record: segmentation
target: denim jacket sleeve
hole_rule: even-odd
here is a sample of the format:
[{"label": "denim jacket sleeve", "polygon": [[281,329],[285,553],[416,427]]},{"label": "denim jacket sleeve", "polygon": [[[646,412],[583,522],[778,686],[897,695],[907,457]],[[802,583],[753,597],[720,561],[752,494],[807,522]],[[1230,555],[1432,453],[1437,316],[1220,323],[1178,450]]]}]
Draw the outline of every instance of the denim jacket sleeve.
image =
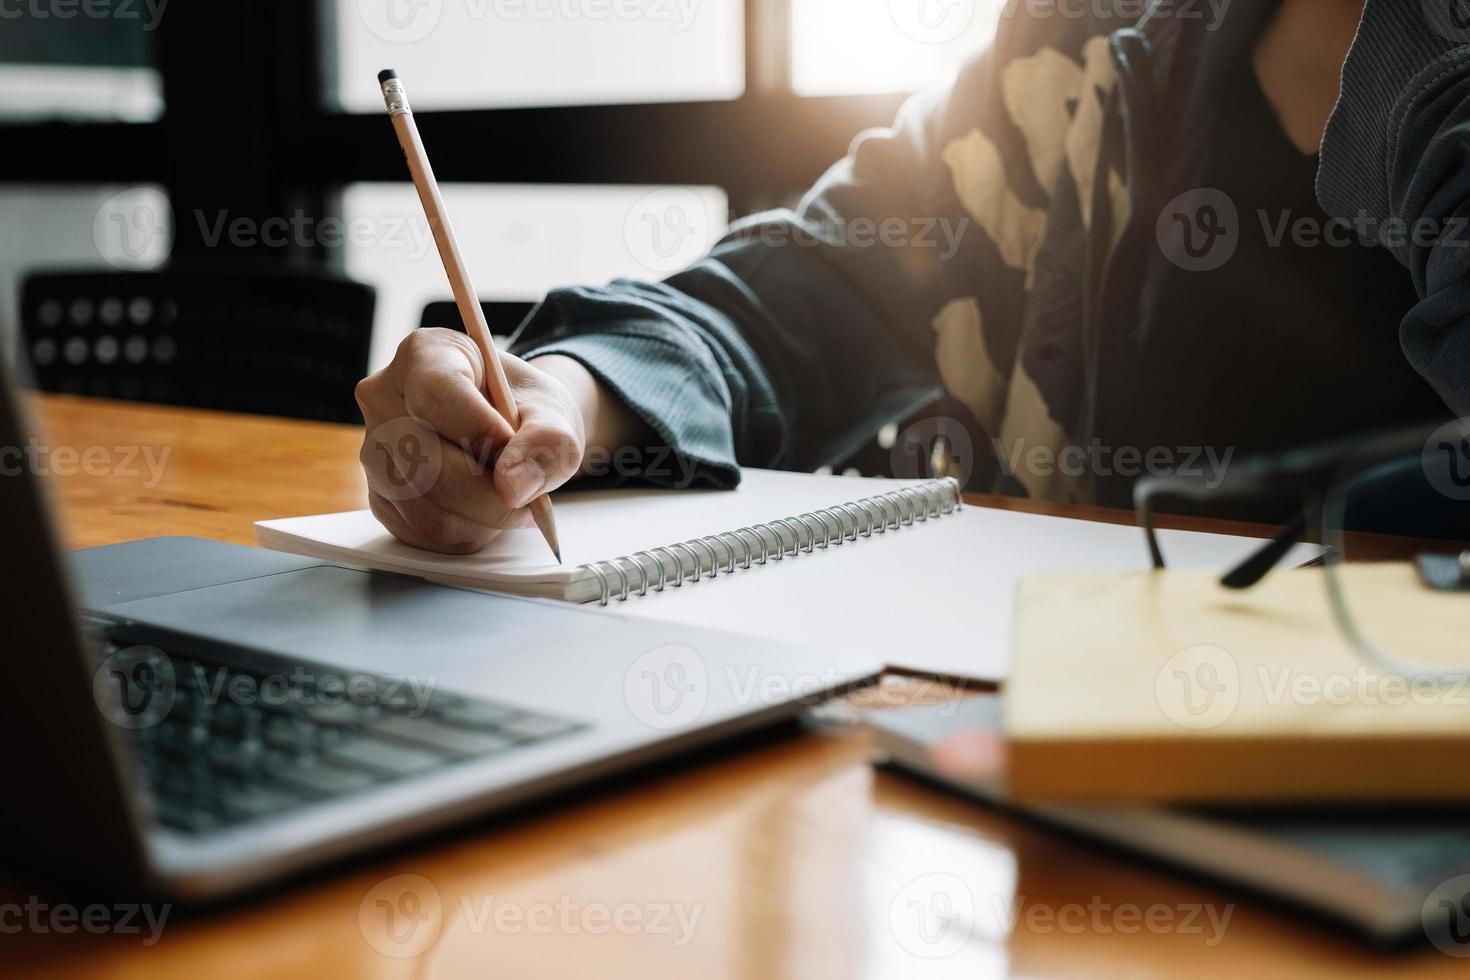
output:
[{"label": "denim jacket sleeve", "polygon": [[[706,485],[733,486],[741,465],[807,470],[839,459],[870,438],[878,428],[931,400],[943,389],[935,354],[935,318],[949,297],[946,282],[973,282],[992,263],[1005,290],[1019,295],[1026,272],[1007,267],[998,252],[1025,252],[1026,246],[996,249],[956,191],[955,159],[944,151],[955,139],[993,124],[1016,136],[1002,106],[993,47],[969,64],[949,91],[912,97],[891,127],[864,133],[794,209],[764,213],[737,223],[707,257],[659,284],[620,280],[605,286],[553,290],[519,329],[511,348],[523,357],[559,353],[581,361],[642,417]],[[1016,205],[1007,175],[1028,166],[1018,137],[987,161],[995,175],[983,181],[993,195]],[[1006,225],[1008,209],[1000,204],[997,221]]]},{"label": "denim jacket sleeve", "polygon": [[1122,221],[1129,192],[1116,162],[1102,159],[1108,93],[1115,81],[1105,36],[1130,21],[1029,16],[1025,0],[1008,4],[991,47],[965,65],[947,91],[909,99],[890,127],[864,133],[793,210],[765,213],[737,223],[707,257],[659,284],[629,281],[553,291],[513,337],[513,351],[527,357],[557,353],[577,358],[622,398],[687,465],[671,468],[707,485],[733,486],[743,465],[804,470],[836,461],[869,439],[877,429],[946,393],[962,408],[973,431],[1027,446],[1063,441],[1081,356],[1041,357],[1057,346],[1049,334],[1024,344],[1028,313],[1054,334],[1073,330],[1075,318],[1057,313],[1078,306],[1075,251],[1085,239],[1113,240],[1104,225]]},{"label": "denim jacket sleeve", "polygon": [[1410,271],[1420,300],[1400,326],[1400,341],[1408,359],[1458,415],[1470,415],[1470,20],[1462,17],[1456,0],[1368,0],[1355,42],[1343,70],[1341,95],[1324,137],[1317,191],[1325,209],[1340,219],[1352,222],[1390,249]]},{"label": "denim jacket sleeve", "polygon": [[929,319],[939,305],[937,267],[962,215],[947,215],[944,227],[926,191],[937,156],[931,145],[935,123],[933,100],[916,99],[906,106],[894,128],[861,136],[849,156],[830,170],[796,209],[761,214],[736,224],[708,256],[659,284],[620,280],[605,286],[552,291],[513,337],[512,350],[529,358],[556,352],[579,360],[625,401],[688,466],[670,468],[673,473],[693,471],[697,482],[726,487],[738,482],[738,465],[812,469],[852,451],[883,424],[932,398],[939,388]]}]

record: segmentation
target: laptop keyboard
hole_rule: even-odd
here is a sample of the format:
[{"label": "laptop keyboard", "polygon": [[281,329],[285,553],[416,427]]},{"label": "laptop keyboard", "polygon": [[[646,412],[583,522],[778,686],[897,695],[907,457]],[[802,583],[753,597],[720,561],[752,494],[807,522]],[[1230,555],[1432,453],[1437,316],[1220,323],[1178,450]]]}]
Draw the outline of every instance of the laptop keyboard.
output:
[{"label": "laptop keyboard", "polygon": [[[130,725],[160,823],[190,833],[208,832],[473,760],[513,752],[586,729],[585,724],[500,703],[434,691],[420,692],[390,679],[355,674],[350,687],[286,668],[276,673],[225,666],[164,654],[152,648],[128,647],[119,675],[140,689],[127,694],[134,705],[155,698],[153,712]],[[119,653],[112,645],[104,655]]]}]

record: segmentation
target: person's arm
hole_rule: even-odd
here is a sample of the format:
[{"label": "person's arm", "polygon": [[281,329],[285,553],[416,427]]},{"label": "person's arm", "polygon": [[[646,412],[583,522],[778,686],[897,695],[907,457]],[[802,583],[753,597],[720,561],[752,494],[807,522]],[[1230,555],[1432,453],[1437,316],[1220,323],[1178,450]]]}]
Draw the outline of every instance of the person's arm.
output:
[{"label": "person's arm", "polygon": [[[999,433],[1002,416],[1061,431],[1027,366],[1067,378],[1067,361],[1044,343],[1029,358],[1019,345],[1022,314],[1033,280],[1048,283],[1054,310],[1075,274],[1065,256],[1037,257],[1053,195],[1088,222],[1096,197],[1094,159],[1112,67],[1101,32],[1109,23],[1032,17],[1016,4],[1003,16],[995,45],[964,68],[949,92],[910,99],[894,126],[862,135],[794,211],[775,212],[740,223],[705,260],[657,285],[630,281],[553,291],[515,335],[507,369],[523,418],[514,434],[476,391],[484,367],[466,337],[446,331],[418,331],[401,346],[391,365],[361,383],[357,393],[368,427],[362,455],[374,511],[394,535],[424,547],[473,552],[502,529],[524,524],[526,501],[581,474],[680,485],[734,486],[742,465],[803,469],[834,461],[857,447],[881,426],[948,390],[985,430]],[[433,484],[409,494],[402,489],[411,472],[428,473],[409,456],[437,436],[441,459]],[[399,424],[405,416],[419,427],[406,442]],[[1084,171],[1072,180],[1073,159]]]},{"label": "person's arm", "polygon": [[[1078,51],[1042,50],[1056,25],[1015,13],[1003,19],[995,47],[966,66],[948,92],[909,100],[892,127],[859,135],[849,155],[826,174],[794,211],[774,211],[737,224],[707,258],[659,284],[625,281],[553,291],[512,339],[512,350],[537,365],[547,353],[578,360],[642,421],[658,447],[672,447],[680,462],[640,478],[732,486],[741,465],[804,470],[831,463],[857,449],[882,426],[936,398],[944,380],[952,394],[977,407],[981,425],[993,422],[1003,407],[1023,301],[1052,185],[1067,153],[1062,145],[1071,106],[1094,99]],[[944,379],[936,351],[944,344]]]},{"label": "person's arm", "polygon": [[1459,20],[1457,0],[1368,0],[1354,44],[1344,66],[1341,96],[1325,132],[1317,192],[1325,209],[1388,247],[1410,271],[1420,300],[1401,325],[1401,342],[1407,358],[1458,415],[1470,415],[1470,18]]},{"label": "person's arm", "polygon": [[[930,322],[939,309],[939,264],[947,241],[940,227],[962,236],[968,219],[925,197],[938,160],[930,145],[928,107],[914,103],[894,130],[866,135],[797,210],[763,214],[736,228],[708,257],[659,284],[619,280],[605,287],[563,289],[551,293],[513,339],[512,350],[538,365],[548,352],[580,361],[646,425],[658,447],[672,447],[681,464],[638,475],[657,481],[684,478],[721,487],[736,484],[739,465],[812,469],[854,449],[883,424],[933,397],[938,387]],[[911,246],[917,224],[937,248]],[[883,221],[890,221],[889,245],[876,240]]]}]

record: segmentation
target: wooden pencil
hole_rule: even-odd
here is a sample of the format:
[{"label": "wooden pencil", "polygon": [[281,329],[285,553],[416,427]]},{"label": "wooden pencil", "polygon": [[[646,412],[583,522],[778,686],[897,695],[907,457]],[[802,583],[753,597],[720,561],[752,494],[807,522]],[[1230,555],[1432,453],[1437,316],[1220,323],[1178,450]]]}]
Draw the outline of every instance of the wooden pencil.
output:
[{"label": "wooden pencil", "polygon": [[[492,404],[514,430],[519,428],[520,420],[518,409],[482,309],[457,244],[440,191],[406,97],[404,88],[395,70],[386,69],[377,75],[385,103],[405,157],[468,334],[480,350],[485,366],[486,393]],[[553,510],[548,494],[542,494],[528,504],[531,515],[560,564],[561,554]]]}]

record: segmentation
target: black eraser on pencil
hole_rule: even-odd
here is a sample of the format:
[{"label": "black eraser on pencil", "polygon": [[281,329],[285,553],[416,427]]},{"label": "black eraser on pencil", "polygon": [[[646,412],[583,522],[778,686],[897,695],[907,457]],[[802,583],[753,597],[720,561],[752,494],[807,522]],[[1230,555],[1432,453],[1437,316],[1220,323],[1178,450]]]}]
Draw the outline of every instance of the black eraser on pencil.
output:
[{"label": "black eraser on pencil", "polygon": [[380,71],[377,77],[380,85],[392,79],[396,79],[398,76],[396,70],[392,69],[385,69]]}]

